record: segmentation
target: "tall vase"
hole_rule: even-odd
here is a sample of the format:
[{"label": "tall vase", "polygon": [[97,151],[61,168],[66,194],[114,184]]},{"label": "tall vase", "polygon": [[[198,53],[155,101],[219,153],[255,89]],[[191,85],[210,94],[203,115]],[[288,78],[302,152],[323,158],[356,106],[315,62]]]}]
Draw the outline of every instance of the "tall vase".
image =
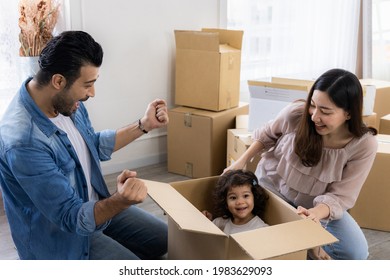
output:
[{"label": "tall vase", "polygon": [[19,74],[20,80],[21,82],[25,80],[29,77],[33,76],[39,71],[38,56],[20,56],[19,59]]}]

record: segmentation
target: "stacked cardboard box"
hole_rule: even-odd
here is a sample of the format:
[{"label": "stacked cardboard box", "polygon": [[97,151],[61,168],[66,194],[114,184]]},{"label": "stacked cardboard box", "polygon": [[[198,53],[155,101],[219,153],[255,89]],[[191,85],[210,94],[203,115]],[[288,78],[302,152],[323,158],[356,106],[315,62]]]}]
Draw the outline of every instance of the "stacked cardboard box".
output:
[{"label": "stacked cardboard box", "polygon": [[[226,165],[229,166],[235,162],[249,147],[253,142],[252,138],[252,134],[245,128],[237,129],[229,129],[227,132],[227,160]],[[245,169],[255,172],[257,166],[260,159],[260,155],[258,153],[251,161],[247,163]]]},{"label": "stacked cardboard box", "polygon": [[390,114],[389,114],[380,118],[380,123],[379,128],[380,126],[379,133],[381,134],[385,134],[390,135]]},{"label": "stacked cardboard box", "polygon": [[241,103],[238,107],[219,112],[215,112],[187,107],[179,107],[169,110],[170,123],[168,127],[167,141],[168,143],[168,171],[193,178],[198,178],[217,175],[221,174],[226,166],[227,130],[235,127],[235,119],[237,115],[243,115],[248,114],[248,103]]},{"label": "stacked cardboard box", "polygon": [[361,79],[360,81],[363,86],[372,85],[370,86],[375,86],[376,90],[375,97],[374,107],[373,111],[376,112],[379,119],[383,117],[385,115],[390,114],[390,106],[387,105],[390,104],[390,82],[372,79]]},{"label": "stacked cardboard box", "polygon": [[221,29],[203,29],[199,31],[175,30],[176,50],[176,70],[175,93],[175,103],[178,107],[169,110],[170,122],[168,126],[168,171],[194,178],[206,177],[221,174],[226,165],[226,148],[227,142],[226,133],[227,129],[234,128],[235,119],[236,115],[248,114],[248,104],[239,102],[239,97],[241,58],[242,31]]},{"label": "stacked cardboard box", "polygon": [[390,224],[389,220],[390,208],[390,177],[388,174],[388,168],[390,164],[390,135],[384,135],[380,134],[377,135],[378,143],[378,149],[374,163],[368,176],[364,184],[354,207],[349,210],[350,213],[361,227],[377,230],[390,231]]},{"label": "stacked cardboard box", "polygon": [[176,50],[176,62],[175,105],[185,106],[214,111],[219,111],[237,107],[239,103],[240,71],[241,67],[241,51],[243,31],[220,29],[202,29],[202,31],[185,31],[175,30]]}]

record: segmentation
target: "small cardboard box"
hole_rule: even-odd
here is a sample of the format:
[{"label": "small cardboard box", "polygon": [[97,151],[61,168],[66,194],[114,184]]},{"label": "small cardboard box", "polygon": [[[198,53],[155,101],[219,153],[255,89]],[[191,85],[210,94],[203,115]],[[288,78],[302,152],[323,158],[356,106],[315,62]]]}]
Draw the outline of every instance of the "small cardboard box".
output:
[{"label": "small cardboard box", "polygon": [[290,103],[296,100],[301,99],[306,100],[309,92],[314,81],[280,78],[274,77],[269,81],[248,80],[248,85],[250,94],[249,109],[249,118],[248,131],[252,131],[262,126],[269,121],[275,118],[280,111],[281,110]]},{"label": "small cardboard box", "polygon": [[389,220],[390,208],[390,177],[388,171],[390,164],[390,135],[377,134],[378,144],[378,149],[374,163],[355,204],[353,208],[349,210],[349,212],[361,227],[376,230],[390,231],[390,224]]},{"label": "small cardboard box", "polygon": [[246,260],[253,259],[306,259],[307,249],[337,241],[337,239],[318,224],[308,219],[303,219],[296,214],[296,209],[277,196],[269,192],[269,198],[264,219],[270,226],[250,231],[234,234],[228,236],[203,215],[200,211],[212,208],[211,194],[218,177],[211,177],[177,182],[169,184],[151,181],[145,181],[148,188],[148,195],[168,214],[168,259],[185,260],[209,260],[213,259],[220,260],[230,259],[235,260],[242,259]]},{"label": "small cardboard box", "polygon": [[[248,132],[247,129],[229,129],[227,132],[227,166],[229,166],[235,162],[249,147],[253,142],[251,133]],[[260,159],[260,155],[256,155],[250,162],[248,162],[245,168],[250,171],[255,172],[257,166]]]},{"label": "small cardboard box", "polygon": [[227,130],[235,127],[235,116],[248,114],[248,104],[243,102],[237,107],[222,111],[216,112],[186,107],[176,107],[168,111],[170,121],[167,129],[168,171],[193,178],[207,177],[221,174],[226,166],[227,134]]},{"label": "small cardboard box", "polygon": [[373,110],[377,115],[378,120],[384,116],[388,114],[390,114],[390,82],[372,79],[361,79],[360,81],[363,87],[368,85],[375,86],[376,91],[375,94],[375,98]]},{"label": "small cardboard box", "polygon": [[380,119],[379,132],[381,134],[385,134],[390,135],[390,114],[384,116]]},{"label": "small cardboard box", "polygon": [[377,114],[374,112],[370,115],[363,116],[363,122],[368,126],[369,126],[376,128],[379,132],[379,123],[377,118]]},{"label": "small cardboard box", "polygon": [[240,73],[241,65],[241,52],[243,31],[220,29],[202,29],[202,31],[189,31],[175,30],[176,50],[176,64],[175,105],[186,106],[215,111],[219,111],[232,108],[238,106],[239,102]]}]

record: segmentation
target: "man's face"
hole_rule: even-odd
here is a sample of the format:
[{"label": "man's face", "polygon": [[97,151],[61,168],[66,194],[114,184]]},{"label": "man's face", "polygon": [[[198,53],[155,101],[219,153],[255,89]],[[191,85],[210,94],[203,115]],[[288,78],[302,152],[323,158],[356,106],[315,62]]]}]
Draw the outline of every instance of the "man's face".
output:
[{"label": "man's face", "polygon": [[67,87],[53,97],[53,106],[55,110],[65,116],[70,116],[76,111],[79,106],[79,102],[86,101],[90,97],[95,97],[95,90],[94,85],[99,75],[99,68],[91,65],[81,66],[80,72],[80,76],[68,89]]}]

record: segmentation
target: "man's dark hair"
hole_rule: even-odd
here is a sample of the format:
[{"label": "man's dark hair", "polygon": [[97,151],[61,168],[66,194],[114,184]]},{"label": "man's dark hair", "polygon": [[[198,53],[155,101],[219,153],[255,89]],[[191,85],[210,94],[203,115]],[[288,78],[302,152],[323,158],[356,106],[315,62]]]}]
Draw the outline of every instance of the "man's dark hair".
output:
[{"label": "man's dark hair", "polygon": [[66,88],[71,86],[76,79],[80,77],[80,67],[87,65],[92,65],[97,67],[101,66],[103,59],[103,51],[101,45],[94,40],[89,34],[83,31],[65,31],[50,40],[40,54],[39,61],[40,70],[35,77],[39,85],[47,85],[50,81],[53,75],[60,74],[66,78],[67,82]]}]

